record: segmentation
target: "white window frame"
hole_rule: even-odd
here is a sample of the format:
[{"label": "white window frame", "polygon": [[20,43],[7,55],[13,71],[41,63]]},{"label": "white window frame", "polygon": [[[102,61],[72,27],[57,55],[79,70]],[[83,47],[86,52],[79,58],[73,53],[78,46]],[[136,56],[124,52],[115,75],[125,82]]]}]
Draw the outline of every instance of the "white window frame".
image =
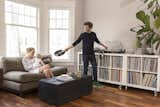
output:
[{"label": "white window frame", "polygon": [[[74,22],[73,24],[74,20],[73,21],[74,17],[71,16],[75,16],[73,14],[73,9],[71,8],[60,7],[56,7],[54,8],[49,8],[48,11],[48,54],[50,51],[50,30],[54,29],[55,28],[50,28],[50,12],[49,14],[50,10],[69,10],[70,11],[69,18],[69,36],[68,41],[69,39],[68,44],[69,42],[68,46],[64,47],[65,48],[71,45],[73,41],[74,35],[73,37],[74,34],[72,30],[73,28],[73,26]],[[74,61],[73,57],[74,59],[74,49],[71,50],[73,51],[68,51],[69,53],[69,59],[53,59],[55,63],[56,62],[60,62],[61,63],[66,62],[70,62],[70,63],[74,62],[73,59]],[[60,28],[59,30],[61,30]],[[57,31],[57,28],[56,29]]]},{"label": "white window frame", "polygon": [[[39,31],[40,33],[39,29],[40,31],[39,23],[40,19],[39,21],[40,17],[40,14],[39,7],[31,4],[29,3],[25,3],[23,4],[23,2],[14,1],[10,0],[5,0],[4,3],[4,7],[5,9],[5,1],[9,1],[14,2],[20,4],[22,4],[24,5],[33,7],[37,9],[36,16],[36,26],[35,27],[33,26],[28,26],[17,24],[10,24],[5,22],[5,28],[6,30],[7,25],[17,27],[31,28],[36,30],[37,32],[37,34],[36,39],[37,37],[36,42],[36,51],[39,51]],[[7,38],[6,39],[6,56],[7,54]],[[12,12],[8,12],[4,9],[4,14],[6,14],[6,12],[9,13],[14,13]],[[20,15],[16,13],[15,13],[13,14]],[[6,31],[6,35],[7,37],[7,32]],[[5,19],[3,20],[5,21]]]}]

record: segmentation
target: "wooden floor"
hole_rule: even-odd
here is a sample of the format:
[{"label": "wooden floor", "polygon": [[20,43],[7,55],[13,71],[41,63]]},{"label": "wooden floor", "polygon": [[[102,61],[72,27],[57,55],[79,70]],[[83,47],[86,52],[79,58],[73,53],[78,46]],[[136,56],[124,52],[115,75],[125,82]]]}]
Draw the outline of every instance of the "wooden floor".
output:
[{"label": "wooden floor", "polygon": [[[117,87],[109,86],[104,86],[106,87],[96,88],[95,88],[92,94],[88,96],[82,97],[74,101],[68,103],[60,107],[160,107],[160,96],[156,97],[154,97],[152,92],[148,91],[144,91],[135,89],[128,89],[128,91],[123,90],[119,90]],[[28,95],[27,94],[25,98],[22,98],[13,94],[7,92],[1,91],[0,92],[0,107],[56,107],[47,104],[39,99],[36,94],[36,93]]]}]

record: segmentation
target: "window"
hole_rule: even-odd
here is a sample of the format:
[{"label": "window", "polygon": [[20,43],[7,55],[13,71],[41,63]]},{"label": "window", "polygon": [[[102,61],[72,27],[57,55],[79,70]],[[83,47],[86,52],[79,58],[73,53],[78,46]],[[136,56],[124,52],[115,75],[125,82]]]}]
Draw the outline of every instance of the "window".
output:
[{"label": "window", "polygon": [[36,49],[37,49],[37,45],[38,31],[38,9],[34,7],[22,4],[21,4],[11,1],[6,0],[5,3],[5,14],[6,32],[6,36],[7,53],[6,51],[7,56],[19,56],[23,55],[26,48],[29,47],[33,47]]},{"label": "window", "polygon": [[49,23],[50,21],[49,28],[49,52],[53,55],[53,59],[62,60],[69,60],[70,58],[70,53],[66,53],[66,54],[60,57],[58,57],[54,56],[54,53],[56,50],[63,49],[67,46],[69,45],[69,41],[70,25],[69,20],[70,22],[70,10],[50,10],[49,13]]}]

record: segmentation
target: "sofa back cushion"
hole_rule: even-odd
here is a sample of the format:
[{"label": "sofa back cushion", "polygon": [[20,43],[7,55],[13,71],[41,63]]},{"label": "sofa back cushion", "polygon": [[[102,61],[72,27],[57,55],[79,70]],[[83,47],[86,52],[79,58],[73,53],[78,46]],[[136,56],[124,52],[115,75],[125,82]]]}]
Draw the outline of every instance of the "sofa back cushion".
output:
[{"label": "sofa back cushion", "polygon": [[3,57],[2,60],[3,72],[6,73],[12,71],[25,71],[25,70],[22,63],[22,57]]}]

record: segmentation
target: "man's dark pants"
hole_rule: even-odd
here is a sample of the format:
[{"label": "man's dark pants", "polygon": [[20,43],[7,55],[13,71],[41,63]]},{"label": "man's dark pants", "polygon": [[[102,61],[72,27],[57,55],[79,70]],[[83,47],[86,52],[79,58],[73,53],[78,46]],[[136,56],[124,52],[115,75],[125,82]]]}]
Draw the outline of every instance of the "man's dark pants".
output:
[{"label": "man's dark pants", "polygon": [[93,72],[94,80],[95,81],[97,81],[97,65],[95,55],[94,54],[92,55],[83,55],[83,57],[84,69],[82,70],[84,70],[83,74],[86,75],[87,75],[88,71],[89,61],[91,63]]}]

